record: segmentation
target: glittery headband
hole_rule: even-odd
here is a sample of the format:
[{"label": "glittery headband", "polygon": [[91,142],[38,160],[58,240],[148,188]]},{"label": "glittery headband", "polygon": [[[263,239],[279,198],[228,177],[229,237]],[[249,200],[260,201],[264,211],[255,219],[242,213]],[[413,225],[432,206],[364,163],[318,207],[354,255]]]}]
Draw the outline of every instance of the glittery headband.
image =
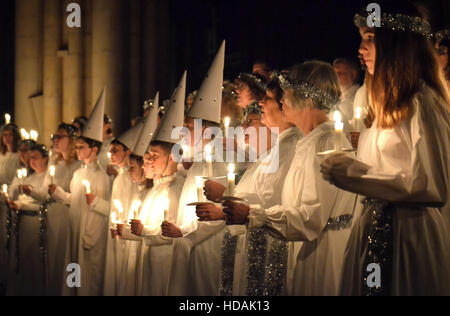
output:
[{"label": "glittery headband", "polygon": [[247,73],[241,73],[240,75],[239,73],[238,79],[246,78],[250,80],[256,84],[261,90],[266,91],[267,89],[267,85],[263,82],[264,81],[253,74]]},{"label": "glittery headband", "polygon": [[[383,13],[381,18],[374,18],[373,21],[374,23],[381,22],[381,28],[388,29],[395,31],[408,31],[417,33],[430,39],[433,35],[432,30],[430,24],[419,17],[415,16],[414,17],[402,14],[397,14]],[[358,27],[363,27],[368,26],[368,17],[361,16],[360,14],[355,14],[354,19],[354,24]]]},{"label": "glittery headband", "polygon": [[340,98],[337,96],[333,96],[319,88],[308,83],[303,81],[299,82],[290,82],[288,78],[284,75],[279,73],[274,73],[271,77],[277,79],[280,85],[283,90],[291,89],[298,95],[305,99],[312,99],[313,101],[318,107],[323,108],[330,110],[334,109],[339,102],[340,102]]},{"label": "glittery headband", "polygon": [[149,100],[144,101],[143,107],[144,111],[145,111],[151,108],[152,106],[153,108],[154,101],[153,99],[149,99]]},{"label": "glittery headband", "polygon": [[445,40],[450,40],[450,30],[446,29],[448,30],[442,30],[436,33],[435,36],[435,40],[439,43]]}]

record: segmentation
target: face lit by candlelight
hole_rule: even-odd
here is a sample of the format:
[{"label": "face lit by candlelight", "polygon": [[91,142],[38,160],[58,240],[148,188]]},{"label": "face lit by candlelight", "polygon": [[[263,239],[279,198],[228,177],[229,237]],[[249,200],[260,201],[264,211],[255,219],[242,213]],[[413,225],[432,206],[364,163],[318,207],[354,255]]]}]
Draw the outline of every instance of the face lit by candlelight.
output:
[{"label": "face lit by candlelight", "polygon": [[31,150],[29,156],[30,156],[29,163],[30,163],[30,167],[38,174],[39,174],[46,170],[48,158],[44,157],[43,157],[41,152],[37,150]]},{"label": "face lit by candlelight", "polygon": [[110,150],[109,152],[111,155],[110,160],[112,165],[118,166],[125,161],[127,154],[127,152],[122,145],[116,143],[112,143],[110,146]]},{"label": "face lit by candlelight", "polygon": [[7,129],[3,132],[2,137],[2,142],[7,146],[12,146],[14,139],[14,135],[12,130]]},{"label": "face lit by candlelight", "polygon": [[90,148],[88,144],[82,139],[78,139],[76,143],[76,153],[77,151],[78,160],[83,161],[88,160],[93,153],[96,148]]},{"label": "face lit by candlelight", "polygon": [[279,108],[278,102],[276,100],[275,91],[268,90],[266,94],[262,101],[259,102],[259,104],[262,108],[262,112],[261,121],[264,124],[269,127],[277,127],[281,126],[282,122],[282,113]]},{"label": "face lit by candlelight", "polygon": [[163,147],[157,145],[155,146],[151,146],[150,153],[150,167],[152,172],[156,175],[162,175],[166,170],[171,159],[171,155],[170,153],[165,151]]},{"label": "face lit by candlelight", "polygon": [[238,87],[236,90],[237,96],[237,102],[240,107],[244,108],[248,105],[256,101],[248,85],[241,81],[238,83]]},{"label": "face lit by candlelight", "polygon": [[374,75],[376,58],[375,34],[374,29],[367,27],[361,27],[359,30],[362,40],[360,45],[359,52],[361,54],[365,64],[367,66],[367,70],[369,74]]},{"label": "face lit by candlelight", "polygon": [[151,164],[151,157],[149,153],[146,153],[143,158],[144,158],[143,168],[145,176],[148,179],[153,179],[155,176],[154,172],[152,171]]},{"label": "face lit by candlelight", "polygon": [[128,172],[133,182],[138,183],[142,181],[144,176],[144,172],[143,167],[135,160],[137,159],[129,159],[128,163],[129,169],[128,167]]},{"label": "face lit by candlelight", "polygon": [[71,150],[70,145],[71,140],[69,135],[65,129],[58,129],[58,131],[54,134],[52,139],[53,143],[53,149],[54,149],[56,153],[61,153],[59,154],[65,153]]}]

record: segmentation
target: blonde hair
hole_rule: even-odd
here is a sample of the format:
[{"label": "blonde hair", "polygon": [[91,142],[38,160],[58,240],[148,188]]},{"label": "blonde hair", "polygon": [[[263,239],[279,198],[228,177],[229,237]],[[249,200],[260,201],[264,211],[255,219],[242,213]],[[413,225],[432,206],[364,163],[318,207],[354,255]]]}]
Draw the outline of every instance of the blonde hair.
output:
[{"label": "blonde hair", "polygon": [[341,93],[338,78],[331,64],[317,60],[311,60],[294,66],[289,75],[289,81],[296,83],[303,83],[315,91],[315,97],[306,98],[304,92],[299,89],[293,89],[293,97],[294,95],[293,105],[297,110],[301,110],[309,106],[329,112],[331,110],[332,104],[328,104],[330,99],[340,99]]}]

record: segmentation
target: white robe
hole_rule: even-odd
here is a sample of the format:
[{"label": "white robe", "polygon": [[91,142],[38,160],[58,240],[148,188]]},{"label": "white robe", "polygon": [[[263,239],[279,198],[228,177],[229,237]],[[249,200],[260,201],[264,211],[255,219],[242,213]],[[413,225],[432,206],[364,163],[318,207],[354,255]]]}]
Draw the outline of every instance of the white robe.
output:
[{"label": "white robe", "polygon": [[107,155],[110,149],[110,146],[112,142],[114,139],[114,137],[109,137],[102,142],[102,145],[99,152],[97,157],[98,159],[99,165],[100,165],[102,169],[106,171],[107,167],[112,164],[111,163],[110,160]]},{"label": "white robe", "polygon": [[[220,264],[220,254],[213,247],[219,242],[221,243],[225,229],[225,221],[203,222],[197,222],[198,218],[196,215],[196,206],[186,206],[193,202],[198,202],[196,182],[195,176],[207,176],[207,166],[206,162],[198,162],[193,164],[187,173],[186,180],[180,197],[176,224],[181,230],[184,237],[173,240],[173,252],[167,294],[171,296],[188,295],[218,295],[219,282],[218,278],[209,277],[218,274],[213,269]],[[224,177],[227,173],[225,163],[213,163],[213,177]],[[216,242],[208,243],[202,243],[212,236],[215,238]],[[205,260],[211,264],[208,265],[202,265],[201,260]],[[220,180],[226,186],[226,178],[221,178]],[[200,271],[199,268],[207,266],[207,270]],[[197,253],[192,257],[193,252]],[[204,247],[198,247],[194,250],[199,245]]]},{"label": "white robe", "polygon": [[[450,137],[450,121],[446,105],[429,87],[423,86],[422,90],[414,99],[413,112],[410,117],[392,129],[378,129],[375,124],[362,135],[359,147],[359,160],[347,161],[340,171],[333,175],[337,185],[365,196],[385,200],[393,203],[395,209],[393,215],[393,252],[391,295],[450,295],[450,232],[441,213],[445,208],[438,209],[449,201]],[[341,291],[341,295],[361,295],[363,283],[362,274],[367,270],[364,266],[368,245],[366,237],[371,226],[371,213],[364,208],[358,222],[354,224],[347,249]]]},{"label": "white robe", "polygon": [[[268,154],[260,159],[249,168],[244,174],[236,189],[236,196],[247,200],[249,204],[259,205],[263,208],[268,208],[281,203],[281,189],[285,180],[286,175],[289,169],[295,152],[293,149],[296,145],[302,134],[298,127],[293,127],[281,132],[277,139],[277,146],[273,147]],[[233,288],[233,295],[237,295],[242,296],[246,295],[247,285],[248,254],[247,249],[247,242],[248,238],[245,225],[229,226],[232,235],[239,235],[237,243],[235,262]],[[276,171],[272,173],[267,172],[266,167],[278,158],[278,167]],[[272,244],[268,235],[268,248]]]},{"label": "white robe", "polygon": [[281,199],[282,203],[264,210],[261,206],[251,206],[249,218],[249,228],[264,226],[269,231],[280,237],[290,241],[302,241],[302,243],[296,242],[290,242],[288,248],[287,295],[337,295],[344,252],[350,229],[338,230],[326,230],[329,219],[352,213],[355,195],[336,188],[323,180],[320,170],[320,159],[316,154],[334,148],[334,123],[330,121],[322,124],[298,141],[295,150],[295,154],[283,185]]},{"label": "white robe", "polygon": [[[129,244],[126,240],[116,239],[112,239],[108,229],[106,240],[107,238],[106,259],[105,274],[104,295],[109,296],[120,296],[133,295],[133,293],[129,293],[123,285],[126,281],[126,275],[123,274],[123,267],[126,263]],[[110,204],[110,214],[115,211],[118,219],[124,223],[128,223],[130,208],[133,200],[132,200],[136,186],[132,181],[128,173],[128,168],[120,168],[118,174],[113,183]],[[124,212],[120,215],[114,204],[114,200],[120,201]]]},{"label": "white robe", "polygon": [[[50,272],[46,294],[54,296],[62,294],[61,286],[65,268],[64,264],[65,260],[65,254],[67,238],[67,232],[69,228],[69,210],[68,206],[60,202],[56,201],[48,205],[47,210],[47,268]],[[53,178],[53,183],[60,187],[66,192],[70,192],[70,185],[74,172],[80,168],[81,162],[77,160],[74,161],[68,166],[64,160],[58,162],[54,162],[55,170],[55,175]],[[41,187],[35,187],[32,191],[31,196],[41,204],[47,201],[49,197],[48,188],[52,181],[50,174],[50,170],[48,169]]]},{"label": "white robe", "polygon": [[[47,280],[47,273],[52,273],[49,271],[44,275],[44,263],[40,248],[41,229],[39,216],[27,216],[21,214],[19,228],[14,224],[14,230],[18,229],[18,235],[13,233],[11,237],[8,275],[7,296],[24,296],[45,295]],[[20,193],[17,186],[12,186],[15,188],[9,192],[11,200],[14,200],[21,211],[30,211],[34,214],[38,215],[40,206],[39,202],[30,197]],[[22,180],[22,184],[31,186],[37,188],[42,186],[45,176],[45,172],[38,174],[34,174]],[[16,214],[12,217],[15,222]],[[17,241],[16,237],[20,238]]]},{"label": "white robe", "polygon": [[[1,283],[6,281],[6,276],[8,256],[7,251],[5,247],[6,239],[6,221],[8,208],[5,203],[5,199],[2,193],[0,193],[1,197],[0,198],[0,287]],[[12,153],[8,152],[4,155],[0,153],[0,185],[5,184],[10,185],[14,178],[16,174],[16,170],[20,167],[20,161],[17,153]]]},{"label": "white robe", "polygon": [[[102,169],[96,160],[88,165],[83,166],[75,172],[70,185],[70,194],[65,192],[59,188],[55,191],[54,198],[61,200],[70,205],[69,213],[70,223],[70,227],[66,253],[66,260],[65,264],[74,263],[79,264],[81,271],[81,288],[70,288],[64,285],[63,290],[64,295],[96,296],[101,295],[103,291],[106,241],[109,214],[110,210],[109,205],[111,186],[110,179]],[[85,187],[82,182],[87,179],[91,185],[91,191],[96,197],[94,202],[90,207],[87,203],[85,195]]]},{"label": "white robe", "polygon": [[161,233],[161,224],[164,219],[165,200],[169,200],[168,221],[174,223],[177,217],[179,200],[185,180],[184,174],[177,172],[171,176],[156,180],[154,182],[153,194],[151,199],[147,200],[141,211],[143,213],[141,218],[145,218],[145,226],[143,234],[146,246],[146,250],[144,254],[144,260],[142,280],[143,296],[162,296],[167,294],[167,288],[171,266],[166,263],[171,262],[173,238],[164,237]]}]

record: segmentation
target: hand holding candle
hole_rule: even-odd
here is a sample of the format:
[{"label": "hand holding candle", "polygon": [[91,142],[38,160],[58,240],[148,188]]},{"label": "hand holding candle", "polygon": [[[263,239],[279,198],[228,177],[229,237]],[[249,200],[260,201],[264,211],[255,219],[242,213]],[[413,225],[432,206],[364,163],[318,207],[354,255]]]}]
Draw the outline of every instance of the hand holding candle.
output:
[{"label": "hand holding candle", "polygon": [[116,222],[116,225],[119,237],[120,236],[124,235],[123,234],[124,225],[122,219],[124,210],[122,205],[120,201],[118,200],[114,200],[113,203],[115,207],[118,211],[118,218]]}]

